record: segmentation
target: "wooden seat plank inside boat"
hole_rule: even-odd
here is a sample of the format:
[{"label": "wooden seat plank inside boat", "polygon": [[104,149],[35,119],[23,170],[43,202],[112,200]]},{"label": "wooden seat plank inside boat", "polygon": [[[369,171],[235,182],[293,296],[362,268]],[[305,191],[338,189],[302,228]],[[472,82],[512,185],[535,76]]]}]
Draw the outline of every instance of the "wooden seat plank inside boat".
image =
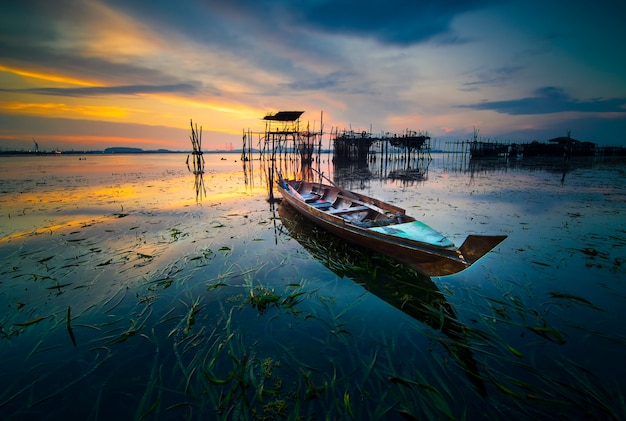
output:
[{"label": "wooden seat plank inside boat", "polygon": [[332,206],[332,203],[324,201],[316,201],[318,202],[309,203],[310,206],[320,210],[326,210]]},{"label": "wooden seat plank inside boat", "polygon": [[329,209],[327,213],[335,215],[339,215],[347,213],[352,213],[360,211],[368,211],[370,208],[366,206],[354,206],[352,207],[343,208],[339,208]]},{"label": "wooden seat plank inside boat", "polygon": [[310,203],[320,200],[321,196],[318,194],[313,193],[309,193],[307,194],[301,194],[301,196],[306,203]]},{"label": "wooden seat plank inside boat", "polygon": [[370,209],[382,214],[385,214],[386,212],[385,210],[379,207],[372,203],[367,203],[360,200],[347,197],[340,194],[337,196],[339,200],[340,199],[344,200],[352,204],[358,204],[356,205],[366,206]]}]

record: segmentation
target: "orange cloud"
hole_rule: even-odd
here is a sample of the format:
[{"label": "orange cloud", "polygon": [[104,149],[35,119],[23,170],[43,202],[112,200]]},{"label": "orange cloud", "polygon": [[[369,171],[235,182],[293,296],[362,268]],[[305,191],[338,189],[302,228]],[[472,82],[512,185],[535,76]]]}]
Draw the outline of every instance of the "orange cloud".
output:
[{"label": "orange cloud", "polygon": [[34,103],[13,102],[9,103],[0,104],[0,110],[8,112],[50,117],[76,118],[76,115],[107,118],[123,118],[127,117],[134,112],[141,112],[142,110],[113,106],[101,106],[79,105],[75,106],[62,103]]},{"label": "orange cloud", "polygon": [[197,108],[205,108],[222,113],[232,114],[244,119],[254,119],[258,120],[264,116],[267,112],[267,110],[261,110],[243,106],[236,104],[228,105],[223,102],[218,103],[212,102],[204,102],[192,100],[184,98],[162,95],[152,95],[167,101]]},{"label": "orange cloud", "polygon": [[414,130],[420,128],[414,126],[417,124],[424,124],[424,118],[420,116],[416,115],[410,115],[408,116],[392,116],[387,119],[388,123],[394,127],[398,128],[404,126],[411,126],[407,127]]},{"label": "orange cloud", "polygon": [[65,76],[46,73],[28,70],[14,68],[6,66],[0,65],[0,71],[6,72],[25,77],[34,78],[49,81],[61,83],[71,84],[75,84],[83,86],[97,86],[90,82],[80,79],[73,78]]}]

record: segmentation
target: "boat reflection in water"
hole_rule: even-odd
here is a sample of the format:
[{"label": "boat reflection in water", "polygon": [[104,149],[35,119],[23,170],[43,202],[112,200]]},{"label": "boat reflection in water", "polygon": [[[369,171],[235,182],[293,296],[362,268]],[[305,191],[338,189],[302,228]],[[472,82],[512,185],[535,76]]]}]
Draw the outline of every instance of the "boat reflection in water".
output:
[{"label": "boat reflection in water", "polygon": [[443,333],[447,339],[441,342],[458,363],[481,395],[486,396],[486,389],[464,333],[464,325],[457,320],[453,309],[431,278],[414,270],[409,267],[390,258],[353,245],[342,239],[317,227],[293,209],[286,201],[282,201],[278,207],[278,214],[289,235],[297,241],[315,258],[338,276],[349,278],[366,289],[371,293],[420,322]]}]

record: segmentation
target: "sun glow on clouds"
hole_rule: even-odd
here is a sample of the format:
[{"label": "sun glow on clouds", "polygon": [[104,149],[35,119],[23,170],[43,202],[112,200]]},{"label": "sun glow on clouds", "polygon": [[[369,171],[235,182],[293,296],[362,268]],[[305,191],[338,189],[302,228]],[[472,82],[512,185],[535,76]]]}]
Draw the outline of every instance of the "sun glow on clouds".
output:
[{"label": "sun glow on clouds", "polygon": [[413,128],[417,125],[424,124],[424,118],[418,115],[406,115],[404,116],[392,116],[388,118],[387,117],[387,121],[391,126],[396,128],[404,126]]},{"label": "sun glow on clouds", "polygon": [[140,57],[146,54],[154,54],[157,49],[153,42],[154,37],[148,35],[145,25],[129,16],[115,10],[99,1],[86,1],[78,7],[81,9],[79,22],[70,16],[71,26],[65,17],[60,17],[57,32],[59,39],[55,41],[55,48],[81,51],[82,55],[90,57],[98,56],[111,59],[112,53],[117,57],[124,56]]},{"label": "sun glow on clouds", "polygon": [[254,109],[237,105],[229,106],[222,100],[221,102],[213,101],[204,102],[197,100],[192,100],[184,98],[169,96],[171,97],[163,97],[164,100],[182,105],[198,108],[205,108],[222,113],[230,114],[234,114],[242,118],[260,118],[259,110]]},{"label": "sun glow on clouds", "polygon": [[69,105],[64,103],[22,103],[12,102],[10,103],[0,104],[0,110],[11,112],[48,117],[72,118],[76,118],[77,115],[82,116],[106,118],[112,118],[114,119],[127,117],[131,113],[140,111],[140,110],[114,106]]},{"label": "sun glow on clouds", "polygon": [[[163,118],[159,120],[159,124],[189,130],[189,121],[192,120],[200,126],[215,132],[240,136],[243,128],[259,129],[261,118],[269,111],[265,108],[257,109],[239,104],[235,101],[219,100],[208,98],[204,101],[191,99],[169,95],[152,95],[152,99],[159,99],[150,104],[152,113],[159,113]],[[175,114],[171,110],[176,110]]]},{"label": "sun glow on clouds", "polygon": [[35,71],[11,67],[0,65],[0,72],[5,72],[10,73],[24,77],[38,79],[53,82],[67,84],[72,84],[84,86],[96,86],[93,82],[88,82],[84,80],[57,74],[46,73],[42,71]]}]

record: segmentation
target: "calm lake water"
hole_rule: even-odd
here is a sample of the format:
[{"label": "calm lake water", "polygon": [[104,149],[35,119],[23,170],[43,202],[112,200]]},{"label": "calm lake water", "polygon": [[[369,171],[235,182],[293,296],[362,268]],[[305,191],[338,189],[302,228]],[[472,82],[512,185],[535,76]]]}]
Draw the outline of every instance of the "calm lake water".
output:
[{"label": "calm lake water", "polygon": [[[572,161],[465,162],[460,156],[434,155],[431,162],[421,162],[406,180],[403,161],[371,162],[368,168],[334,168],[326,155],[313,165],[344,187],[392,202],[460,244],[468,234],[507,234],[507,239],[469,269],[452,276],[427,278],[393,261],[350,246],[307,223],[286,206],[268,200],[267,162],[252,161],[244,168],[237,154],[206,154],[206,172],[201,180],[188,171],[183,154],[87,155],[0,157],[0,419],[449,419],[623,419],[626,409],[626,326],[626,163],[607,159]],[[279,162],[286,176],[299,172],[297,161]]]}]

